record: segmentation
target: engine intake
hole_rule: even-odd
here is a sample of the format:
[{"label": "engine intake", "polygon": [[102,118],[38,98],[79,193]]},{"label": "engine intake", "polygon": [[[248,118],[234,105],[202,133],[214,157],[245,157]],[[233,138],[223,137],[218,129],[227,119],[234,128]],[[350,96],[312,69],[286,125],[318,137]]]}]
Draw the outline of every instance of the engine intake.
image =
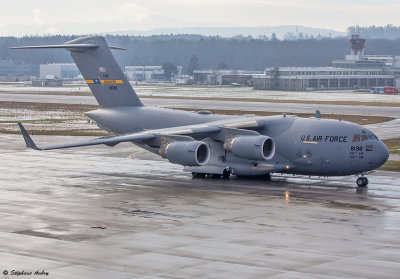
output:
[{"label": "engine intake", "polygon": [[224,149],[232,152],[235,156],[251,160],[269,160],[273,158],[275,153],[275,145],[273,139],[267,136],[238,136],[227,140],[224,144]]},{"label": "engine intake", "polygon": [[186,166],[202,166],[207,164],[209,160],[210,156],[210,150],[209,146],[205,143],[200,141],[173,141],[161,146],[159,150],[159,154],[164,158],[168,159],[172,163],[178,164]]}]

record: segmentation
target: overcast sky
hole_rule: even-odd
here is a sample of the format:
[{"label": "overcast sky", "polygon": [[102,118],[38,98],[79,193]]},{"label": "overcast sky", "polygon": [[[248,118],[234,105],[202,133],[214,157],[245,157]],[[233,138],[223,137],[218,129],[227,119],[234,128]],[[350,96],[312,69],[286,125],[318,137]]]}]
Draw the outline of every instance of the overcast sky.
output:
[{"label": "overcast sky", "polygon": [[400,0],[263,0],[64,0],[60,1],[46,0],[23,1],[19,0],[2,1],[0,12],[0,35],[22,36],[28,34],[92,34],[128,30],[145,30],[161,28],[190,27],[266,26],[291,25],[299,25],[332,29],[345,32],[348,26],[357,25],[400,25]]}]

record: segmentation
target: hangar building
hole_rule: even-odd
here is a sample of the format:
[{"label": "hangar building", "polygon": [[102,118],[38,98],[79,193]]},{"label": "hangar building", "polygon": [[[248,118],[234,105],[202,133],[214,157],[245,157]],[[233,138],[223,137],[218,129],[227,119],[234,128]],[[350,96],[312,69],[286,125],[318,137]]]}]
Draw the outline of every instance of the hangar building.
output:
[{"label": "hangar building", "polygon": [[[164,73],[162,66],[125,66],[125,75],[127,76],[128,80],[137,81],[156,82],[164,81],[168,80]],[[175,76],[175,78],[179,78],[182,74],[182,66],[177,66],[178,72]]]},{"label": "hangar building", "polygon": [[254,89],[267,89],[292,90],[299,91],[317,89],[358,89],[369,88],[377,86],[395,86],[395,78],[393,72],[389,72],[384,69],[371,69],[349,68],[323,67],[277,67],[275,68],[267,68],[264,75],[253,75],[253,83]]}]

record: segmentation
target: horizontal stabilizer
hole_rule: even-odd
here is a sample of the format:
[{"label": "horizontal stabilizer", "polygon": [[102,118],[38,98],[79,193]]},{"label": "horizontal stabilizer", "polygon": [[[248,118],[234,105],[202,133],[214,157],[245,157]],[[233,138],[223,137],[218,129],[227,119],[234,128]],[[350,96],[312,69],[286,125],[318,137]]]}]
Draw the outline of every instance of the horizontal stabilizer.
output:
[{"label": "horizontal stabilizer", "polygon": [[63,44],[61,45],[48,45],[30,46],[11,47],[9,48],[12,49],[33,49],[50,48],[76,48],[83,49],[98,48],[99,46],[95,44]]},{"label": "horizontal stabilizer", "polygon": [[[99,47],[99,45],[95,44],[64,44],[60,45],[50,45],[30,46],[24,46],[14,47],[10,47],[10,49],[38,49],[57,48],[76,49],[94,49]],[[127,50],[124,48],[116,47],[112,46],[109,46],[110,49],[123,50]]]}]

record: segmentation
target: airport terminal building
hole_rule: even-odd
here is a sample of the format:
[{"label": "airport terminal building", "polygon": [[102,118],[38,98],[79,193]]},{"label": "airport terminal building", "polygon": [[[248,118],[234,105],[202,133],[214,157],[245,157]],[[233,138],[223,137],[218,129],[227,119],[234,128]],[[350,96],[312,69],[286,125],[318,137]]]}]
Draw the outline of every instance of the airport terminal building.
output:
[{"label": "airport terminal building", "polygon": [[269,89],[290,90],[301,91],[313,89],[365,89],[377,86],[395,86],[395,77],[393,73],[381,68],[380,69],[362,68],[347,68],[325,67],[277,67],[266,69],[265,74],[259,75],[253,75],[253,83],[254,89]]},{"label": "airport terminal building", "polygon": [[263,74],[253,76],[253,83],[254,89],[269,90],[292,90],[297,91],[312,90],[316,89],[320,90],[351,89],[369,89],[373,87],[382,87],[386,86],[391,87],[395,86],[400,88],[400,57],[388,55],[364,55],[365,39],[361,39],[358,35],[353,35],[349,41],[350,43],[351,53],[345,56],[345,60],[334,60],[331,67],[281,67],[267,68]]}]

